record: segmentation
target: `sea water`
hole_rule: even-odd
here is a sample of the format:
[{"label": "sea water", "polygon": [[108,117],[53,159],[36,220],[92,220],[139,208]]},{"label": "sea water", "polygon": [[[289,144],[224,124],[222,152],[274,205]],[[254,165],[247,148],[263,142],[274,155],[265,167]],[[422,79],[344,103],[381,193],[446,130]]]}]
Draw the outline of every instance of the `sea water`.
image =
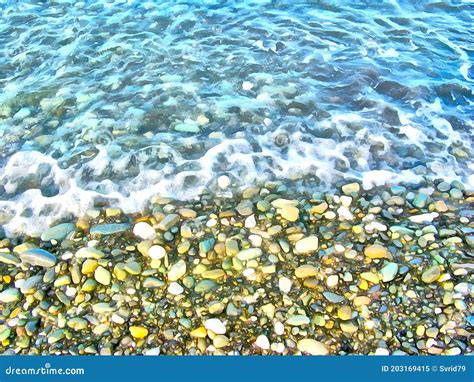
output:
[{"label": "sea water", "polygon": [[181,199],[194,198],[203,192],[220,193],[217,180],[222,174],[230,178],[232,190],[271,180],[281,180],[304,190],[329,190],[345,180],[359,180],[365,189],[384,184],[415,183],[440,178],[462,181],[468,188],[474,187],[473,134],[474,35],[472,31],[474,8],[473,1],[359,1],[280,1],[276,0],[208,1],[20,1],[0,0],[0,221],[8,235],[36,235],[49,224],[80,215],[98,203],[121,207],[126,212],[142,211],[154,194]]}]

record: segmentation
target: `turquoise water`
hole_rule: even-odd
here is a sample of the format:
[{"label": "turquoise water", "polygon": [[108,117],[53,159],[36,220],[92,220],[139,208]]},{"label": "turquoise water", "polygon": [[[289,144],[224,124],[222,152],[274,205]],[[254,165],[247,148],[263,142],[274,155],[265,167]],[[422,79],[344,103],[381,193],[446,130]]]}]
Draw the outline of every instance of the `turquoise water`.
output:
[{"label": "turquoise water", "polygon": [[129,213],[146,207],[148,198],[158,194],[184,199],[194,197],[205,191],[231,195],[217,186],[218,176],[228,176],[233,189],[267,180],[285,180],[299,187],[329,189],[345,179],[359,179],[367,189],[379,184],[412,183],[435,178],[457,179],[473,187],[472,134],[474,107],[472,58],[474,54],[472,23],[474,4],[470,1],[392,1],[85,1],[0,1],[0,210],[7,233],[34,233],[57,220],[80,214],[98,202],[119,206]]}]

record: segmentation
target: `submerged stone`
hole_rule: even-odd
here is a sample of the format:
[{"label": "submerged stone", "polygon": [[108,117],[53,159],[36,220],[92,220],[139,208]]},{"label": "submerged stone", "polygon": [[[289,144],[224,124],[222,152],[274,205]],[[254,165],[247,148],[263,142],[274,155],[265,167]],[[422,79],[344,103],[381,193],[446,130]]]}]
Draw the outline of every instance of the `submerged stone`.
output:
[{"label": "submerged stone", "polygon": [[109,235],[119,233],[127,230],[132,226],[128,223],[113,223],[109,224],[101,224],[91,227],[90,232],[91,235]]},{"label": "submerged stone", "polygon": [[72,223],[64,223],[51,227],[44,232],[42,233],[41,238],[42,241],[49,241],[53,240],[60,241],[64,240],[70,232],[74,231],[75,227],[76,226]]}]

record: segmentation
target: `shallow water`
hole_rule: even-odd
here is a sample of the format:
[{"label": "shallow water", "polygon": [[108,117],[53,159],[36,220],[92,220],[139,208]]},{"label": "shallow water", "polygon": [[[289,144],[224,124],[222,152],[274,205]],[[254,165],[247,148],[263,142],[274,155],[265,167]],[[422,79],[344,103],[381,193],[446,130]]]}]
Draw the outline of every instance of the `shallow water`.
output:
[{"label": "shallow water", "polygon": [[151,196],[158,194],[184,199],[196,196],[205,189],[218,193],[216,179],[221,175],[230,176],[234,188],[267,180],[286,179],[304,187],[305,183],[318,184],[321,189],[329,189],[344,179],[359,179],[366,189],[382,183],[415,182],[435,178],[458,179],[473,188],[472,133],[474,108],[473,37],[470,31],[474,6],[471,1],[389,1],[206,1],[55,1],[0,1],[0,220],[8,234],[35,234],[56,220],[80,214],[99,201],[119,206],[126,212],[142,210]]}]

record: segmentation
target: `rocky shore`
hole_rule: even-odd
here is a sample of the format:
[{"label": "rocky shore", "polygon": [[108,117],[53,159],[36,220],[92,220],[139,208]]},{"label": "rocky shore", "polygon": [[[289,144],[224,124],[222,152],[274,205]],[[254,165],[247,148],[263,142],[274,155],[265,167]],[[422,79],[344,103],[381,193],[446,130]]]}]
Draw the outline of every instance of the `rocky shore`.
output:
[{"label": "rocky shore", "polygon": [[[118,208],[94,208],[75,222],[61,222],[44,230],[40,238],[5,238],[0,241],[0,352],[7,354],[124,355],[129,354],[284,354],[338,355],[351,354],[432,354],[455,355],[472,353],[473,345],[474,192],[465,190],[461,183],[437,181],[420,187],[388,186],[366,191],[357,183],[344,184],[337,193],[298,194],[279,182],[248,188],[235,195],[204,195],[198,200],[183,202],[157,197],[151,201],[149,212],[139,215],[126,215]],[[223,189],[228,186],[224,179],[219,180]]]}]

